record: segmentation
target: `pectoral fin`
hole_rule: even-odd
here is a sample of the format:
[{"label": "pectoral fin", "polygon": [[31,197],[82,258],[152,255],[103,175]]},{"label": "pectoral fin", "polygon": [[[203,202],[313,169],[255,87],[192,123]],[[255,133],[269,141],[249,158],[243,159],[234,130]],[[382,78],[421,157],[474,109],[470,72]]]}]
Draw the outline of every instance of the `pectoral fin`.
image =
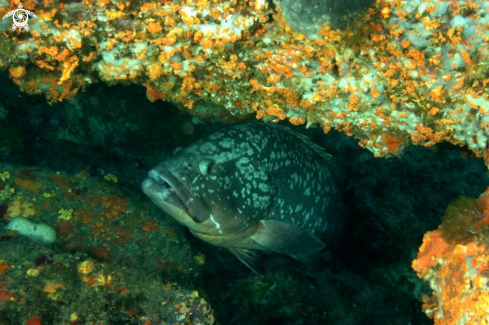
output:
[{"label": "pectoral fin", "polygon": [[265,249],[292,256],[297,256],[309,254],[322,250],[325,245],[318,239],[307,232],[289,223],[287,223],[277,220],[262,220],[258,225],[257,229],[251,238],[258,244]]},{"label": "pectoral fin", "polygon": [[263,265],[261,257],[259,252],[258,251],[240,248],[229,248],[230,251],[243,263],[247,266],[258,275],[261,275],[263,270]]}]

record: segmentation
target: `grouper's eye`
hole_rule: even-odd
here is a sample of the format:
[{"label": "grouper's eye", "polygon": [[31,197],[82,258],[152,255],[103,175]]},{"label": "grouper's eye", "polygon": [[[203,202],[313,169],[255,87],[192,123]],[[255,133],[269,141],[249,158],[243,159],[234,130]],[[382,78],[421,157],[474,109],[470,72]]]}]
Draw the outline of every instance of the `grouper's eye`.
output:
[{"label": "grouper's eye", "polygon": [[211,160],[207,159],[204,159],[199,162],[199,169],[201,173],[201,174],[206,176],[210,174],[212,172],[212,168],[214,164],[215,163]]}]

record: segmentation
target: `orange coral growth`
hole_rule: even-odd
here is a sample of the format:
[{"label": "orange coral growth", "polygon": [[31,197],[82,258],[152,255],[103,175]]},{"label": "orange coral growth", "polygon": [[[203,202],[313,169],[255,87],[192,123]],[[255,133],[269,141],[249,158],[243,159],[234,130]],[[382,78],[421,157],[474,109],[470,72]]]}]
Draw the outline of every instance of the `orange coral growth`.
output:
[{"label": "orange coral growth", "polygon": [[64,220],[60,220],[56,229],[57,234],[62,237],[68,239],[74,237],[76,227],[69,222]]},{"label": "orange coral growth", "polygon": [[[426,233],[417,258],[412,265],[418,276],[429,282],[433,290],[432,297],[423,297],[423,309],[428,316],[434,319],[434,324],[487,324],[487,316],[489,309],[489,289],[487,285],[489,281],[489,254],[487,248],[488,239],[484,228],[476,226],[478,218],[473,218],[475,210],[478,214],[486,212],[489,192],[485,191],[476,201],[468,198],[458,199],[453,206],[447,209],[447,214],[453,214],[460,215],[467,214],[467,220],[472,223],[470,242],[467,242],[466,237],[452,237],[450,242],[445,239],[442,230],[431,231]],[[443,221],[441,229],[447,226],[443,224],[454,220],[450,218]],[[468,226],[464,225],[460,231],[464,232]],[[453,241],[458,238],[463,242]]]},{"label": "orange coral growth", "polygon": [[435,231],[426,233],[423,239],[423,243],[419,250],[419,253],[417,259],[413,261],[412,266],[415,271],[422,277],[427,274],[429,269],[437,264],[437,258],[441,258],[447,250],[449,246],[444,240],[441,236],[441,230],[437,230]]},{"label": "orange coral growth", "polygon": [[93,223],[97,215],[96,211],[87,208],[85,209],[79,209],[74,211],[73,216],[85,225],[89,225]]},{"label": "orange coral growth", "polygon": [[9,266],[7,262],[1,262],[0,265],[0,275],[1,275],[7,270]]},{"label": "orange coral growth", "polygon": [[19,79],[25,75],[26,74],[26,70],[25,67],[19,66],[18,67],[12,68],[9,71],[11,77],[15,79]]},{"label": "orange coral growth", "polygon": [[42,324],[41,320],[37,317],[34,316],[32,317],[27,321],[26,325],[42,325]]},{"label": "orange coral growth", "polygon": [[51,282],[47,282],[44,287],[43,290],[45,293],[56,293],[57,290],[60,289],[66,290],[66,288],[63,284]]},{"label": "orange coral growth", "polygon": [[165,235],[166,236],[170,238],[172,238],[176,236],[177,235],[173,232],[172,232],[166,228],[164,228],[163,231]]},{"label": "orange coral growth", "polygon": [[0,302],[2,302],[11,301],[12,299],[16,299],[14,297],[14,292],[10,291],[6,289],[6,283],[4,282],[0,282]]},{"label": "orange coral growth", "polygon": [[48,181],[54,183],[60,188],[65,190],[71,187],[70,186],[71,181],[70,179],[62,175],[57,174],[53,174],[48,177]]},{"label": "orange coral growth", "polygon": [[149,33],[154,34],[161,32],[162,30],[161,24],[158,22],[152,22],[147,25],[146,28]]},{"label": "orange coral growth", "polygon": [[109,260],[110,256],[110,252],[109,248],[104,246],[99,246],[95,247],[90,245],[89,250],[91,254],[92,255],[99,260]]},{"label": "orange coral growth", "polygon": [[127,234],[125,229],[121,227],[115,230],[117,236],[116,243],[121,244],[123,244],[131,241],[132,239],[132,237],[128,234]]},{"label": "orange coral growth", "polygon": [[[63,85],[63,83],[69,79],[73,71],[75,70],[79,63],[79,61],[77,57],[71,57],[71,58],[64,62],[63,65],[63,70],[61,78],[59,80],[58,85]],[[68,88],[71,88],[71,84],[69,86]],[[66,95],[61,97],[66,97]],[[66,88],[66,86],[63,87]]]},{"label": "orange coral growth", "polygon": [[160,228],[156,223],[154,220],[148,220],[144,221],[141,221],[140,224],[144,232],[157,231],[161,230],[160,229]]},{"label": "orange coral growth", "polygon": [[395,135],[384,133],[382,136],[382,142],[386,145],[389,152],[395,155],[399,154],[402,147],[403,142],[405,141],[403,137]]},{"label": "orange coral growth", "polygon": [[14,182],[15,185],[25,190],[33,191],[35,194],[39,193],[42,188],[42,183],[38,181],[29,180],[25,179],[16,179]]},{"label": "orange coral growth", "polygon": [[290,117],[289,120],[290,123],[294,125],[301,125],[306,123],[306,118],[302,117]]},{"label": "orange coral growth", "polygon": [[100,204],[105,208],[105,212],[102,217],[101,222],[117,219],[123,216],[127,209],[126,199],[122,197],[117,196],[107,197],[103,195],[100,198]]},{"label": "orange coral growth", "polygon": [[[166,98],[165,94],[161,91],[157,90],[151,86],[147,85],[146,84],[147,92],[146,92],[148,99],[152,102],[154,102],[158,100],[165,100]],[[155,73],[155,71],[152,72]]]}]

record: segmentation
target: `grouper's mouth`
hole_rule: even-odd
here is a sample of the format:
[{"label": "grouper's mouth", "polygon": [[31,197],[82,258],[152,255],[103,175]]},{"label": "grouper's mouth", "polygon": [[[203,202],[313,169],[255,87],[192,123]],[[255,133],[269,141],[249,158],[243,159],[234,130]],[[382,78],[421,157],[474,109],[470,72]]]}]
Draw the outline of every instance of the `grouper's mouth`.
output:
[{"label": "grouper's mouth", "polygon": [[151,198],[157,205],[166,210],[165,206],[170,206],[172,210],[177,209],[187,213],[194,221],[199,223],[204,221],[199,218],[199,205],[197,201],[184,184],[180,181],[164,166],[161,165],[149,171],[148,176],[142,183],[142,191]]}]

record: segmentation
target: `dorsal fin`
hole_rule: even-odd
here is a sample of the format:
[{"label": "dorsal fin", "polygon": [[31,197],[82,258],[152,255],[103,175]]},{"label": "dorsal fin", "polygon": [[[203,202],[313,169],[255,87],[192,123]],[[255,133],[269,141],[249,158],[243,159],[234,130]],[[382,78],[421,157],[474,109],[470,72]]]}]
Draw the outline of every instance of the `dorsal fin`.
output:
[{"label": "dorsal fin", "polygon": [[284,131],[294,136],[304,144],[310,148],[326,161],[333,171],[333,175],[337,180],[342,188],[345,188],[348,181],[348,171],[345,165],[337,160],[335,157],[328,153],[320,146],[315,143],[307,136],[301,133],[295,131],[288,127],[276,124],[266,124],[274,127],[279,128]]},{"label": "dorsal fin", "polygon": [[273,127],[280,128],[280,129],[285,131],[294,136],[298,139],[304,144],[306,145],[328,162],[334,161],[334,157],[330,154],[324,151],[324,149],[318,145],[313,142],[312,141],[309,137],[303,134],[293,130],[291,128],[276,124],[266,124]]}]

